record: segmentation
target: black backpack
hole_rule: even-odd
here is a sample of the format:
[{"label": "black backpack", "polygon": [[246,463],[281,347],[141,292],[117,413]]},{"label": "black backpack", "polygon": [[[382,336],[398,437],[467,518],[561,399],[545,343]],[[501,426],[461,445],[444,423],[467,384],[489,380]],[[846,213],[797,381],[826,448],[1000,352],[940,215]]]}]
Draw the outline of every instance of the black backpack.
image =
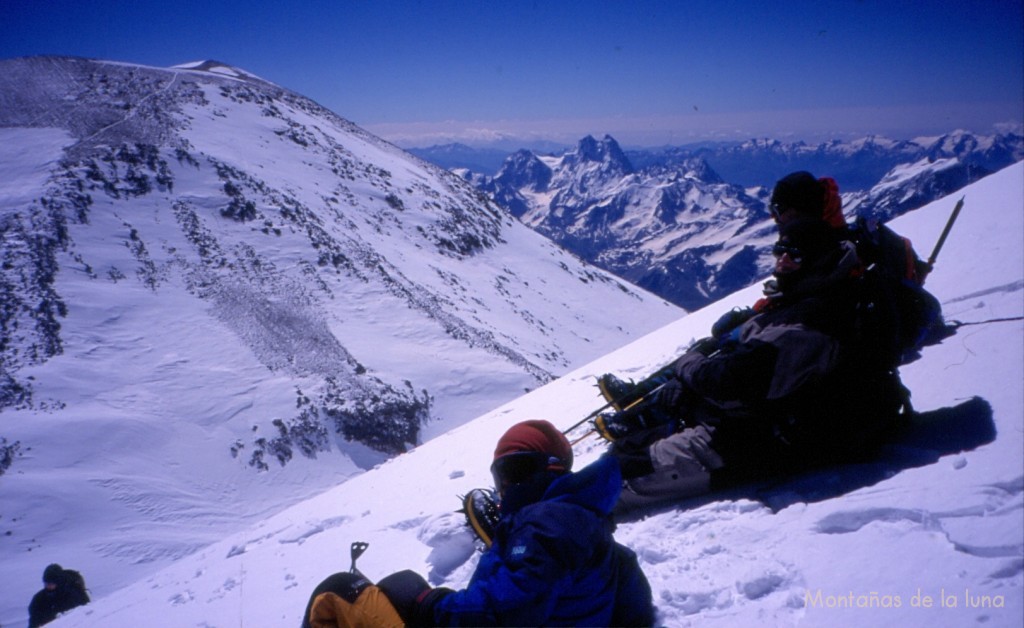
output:
[{"label": "black backpack", "polygon": [[75,570],[67,569],[63,569],[63,575],[65,586],[71,591],[73,591],[75,596],[82,604],[90,602],[84,578],[81,573]]},{"label": "black backpack", "polygon": [[938,342],[949,334],[942,315],[941,305],[935,297],[924,288],[924,282],[930,268],[915,252],[910,240],[872,219],[860,217],[850,229],[851,240],[856,244],[858,254],[865,266],[861,327],[866,339],[877,343],[885,359],[895,366],[909,363],[918,357],[921,348]]}]

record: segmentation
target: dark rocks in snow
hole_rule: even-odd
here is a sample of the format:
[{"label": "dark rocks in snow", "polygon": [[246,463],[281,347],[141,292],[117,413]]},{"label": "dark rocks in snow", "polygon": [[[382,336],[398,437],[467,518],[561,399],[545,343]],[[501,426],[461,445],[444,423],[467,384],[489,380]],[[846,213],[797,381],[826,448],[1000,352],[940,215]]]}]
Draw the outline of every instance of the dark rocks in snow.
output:
[{"label": "dark rocks in snow", "polygon": [[6,438],[0,437],[0,477],[10,468],[14,461],[20,454],[20,442],[16,441],[10,444]]}]

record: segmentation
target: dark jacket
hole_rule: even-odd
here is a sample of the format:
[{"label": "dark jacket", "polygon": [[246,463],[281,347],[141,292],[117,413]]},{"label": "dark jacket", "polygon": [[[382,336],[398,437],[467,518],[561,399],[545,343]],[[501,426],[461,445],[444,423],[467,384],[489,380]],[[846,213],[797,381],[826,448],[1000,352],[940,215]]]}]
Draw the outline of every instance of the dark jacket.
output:
[{"label": "dark jacket", "polygon": [[878,346],[862,333],[863,308],[870,299],[863,293],[870,288],[859,277],[859,261],[851,245],[845,245],[813,270],[792,283],[760,312],[735,329],[718,352],[707,356],[691,352],[679,359],[672,370],[690,396],[687,423],[705,422],[716,427],[712,444],[728,466],[755,464],[763,470],[765,460],[781,464],[827,459],[861,450],[893,421],[901,403],[902,389],[893,365],[873,354]]},{"label": "dark jacket", "polygon": [[467,588],[447,595],[433,607],[436,626],[603,626],[651,625],[654,619],[650,588],[633,552],[613,540],[610,513],[618,497],[622,482],[618,462],[609,455],[577,472],[558,476],[546,487],[540,500],[517,508],[506,500],[502,504],[502,517],[496,529],[493,545],[483,555]]},{"label": "dark jacket", "polygon": [[57,583],[57,588],[51,590],[43,589],[34,595],[29,606],[29,628],[35,628],[53,621],[60,614],[77,607],[89,603],[90,599],[84,587],[62,576]]}]

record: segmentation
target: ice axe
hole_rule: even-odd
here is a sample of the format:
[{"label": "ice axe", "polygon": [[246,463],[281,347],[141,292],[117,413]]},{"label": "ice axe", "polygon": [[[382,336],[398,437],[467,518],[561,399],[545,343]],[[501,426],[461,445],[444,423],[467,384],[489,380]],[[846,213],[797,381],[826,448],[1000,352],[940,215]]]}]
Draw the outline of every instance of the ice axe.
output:
[{"label": "ice axe", "polygon": [[356,567],[356,560],[365,552],[368,547],[368,542],[363,542],[357,541],[352,543],[350,548],[351,562],[350,573],[356,574],[365,577]]},{"label": "ice axe", "polygon": [[927,270],[930,273],[934,267],[937,257],[959,214],[964,204],[965,197],[962,197],[956,204],[932,252],[927,261]]}]

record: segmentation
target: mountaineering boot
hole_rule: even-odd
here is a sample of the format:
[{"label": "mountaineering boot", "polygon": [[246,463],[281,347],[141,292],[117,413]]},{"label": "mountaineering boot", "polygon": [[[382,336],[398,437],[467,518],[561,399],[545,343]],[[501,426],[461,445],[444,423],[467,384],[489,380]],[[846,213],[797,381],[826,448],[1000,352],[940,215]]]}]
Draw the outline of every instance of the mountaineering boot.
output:
[{"label": "mountaineering boot", "polygon": [[609,373],[599,376],[597,383],[598,387],[605,400],[616,410],[621,411],[626,410],[636,405],[648,395],[661,387],[673,378],[673,372],[670,366],[656,372],[640,382],[635,383],[631,380],[624,381]]},{"label": "mountaineering boot", "polygon": [[467,523],[477,537],[489,548],[492,543],[495,529],[500,518],[497,496],[493,490],[476,488],[472,490],[462,498],[464,508],[460,511],[466,515]]},{"label": "mountaineering boot", "polygon": [[638,431],[642,430],[647,426],[641,414],[634,412],[613,412],[601,414],[594,420],[594,427],[601,437],[610,442],[614,442]]},{"label": "mountaineering boot", "polygon": [[621,380],[611,373],[608,373],[598,377],[597,385],[604,399],[616,410],[621,410],[629,405],[636,397],[635,393],[636,385],[632,380],[628,381]]},{"label": "mountaineering boot", "polygon": [[624,381],[609,373],[598,377],[597,385],[604,399],[617,411],[629,406],[641,396],[638,392],[638,386],[631,381]]}]

